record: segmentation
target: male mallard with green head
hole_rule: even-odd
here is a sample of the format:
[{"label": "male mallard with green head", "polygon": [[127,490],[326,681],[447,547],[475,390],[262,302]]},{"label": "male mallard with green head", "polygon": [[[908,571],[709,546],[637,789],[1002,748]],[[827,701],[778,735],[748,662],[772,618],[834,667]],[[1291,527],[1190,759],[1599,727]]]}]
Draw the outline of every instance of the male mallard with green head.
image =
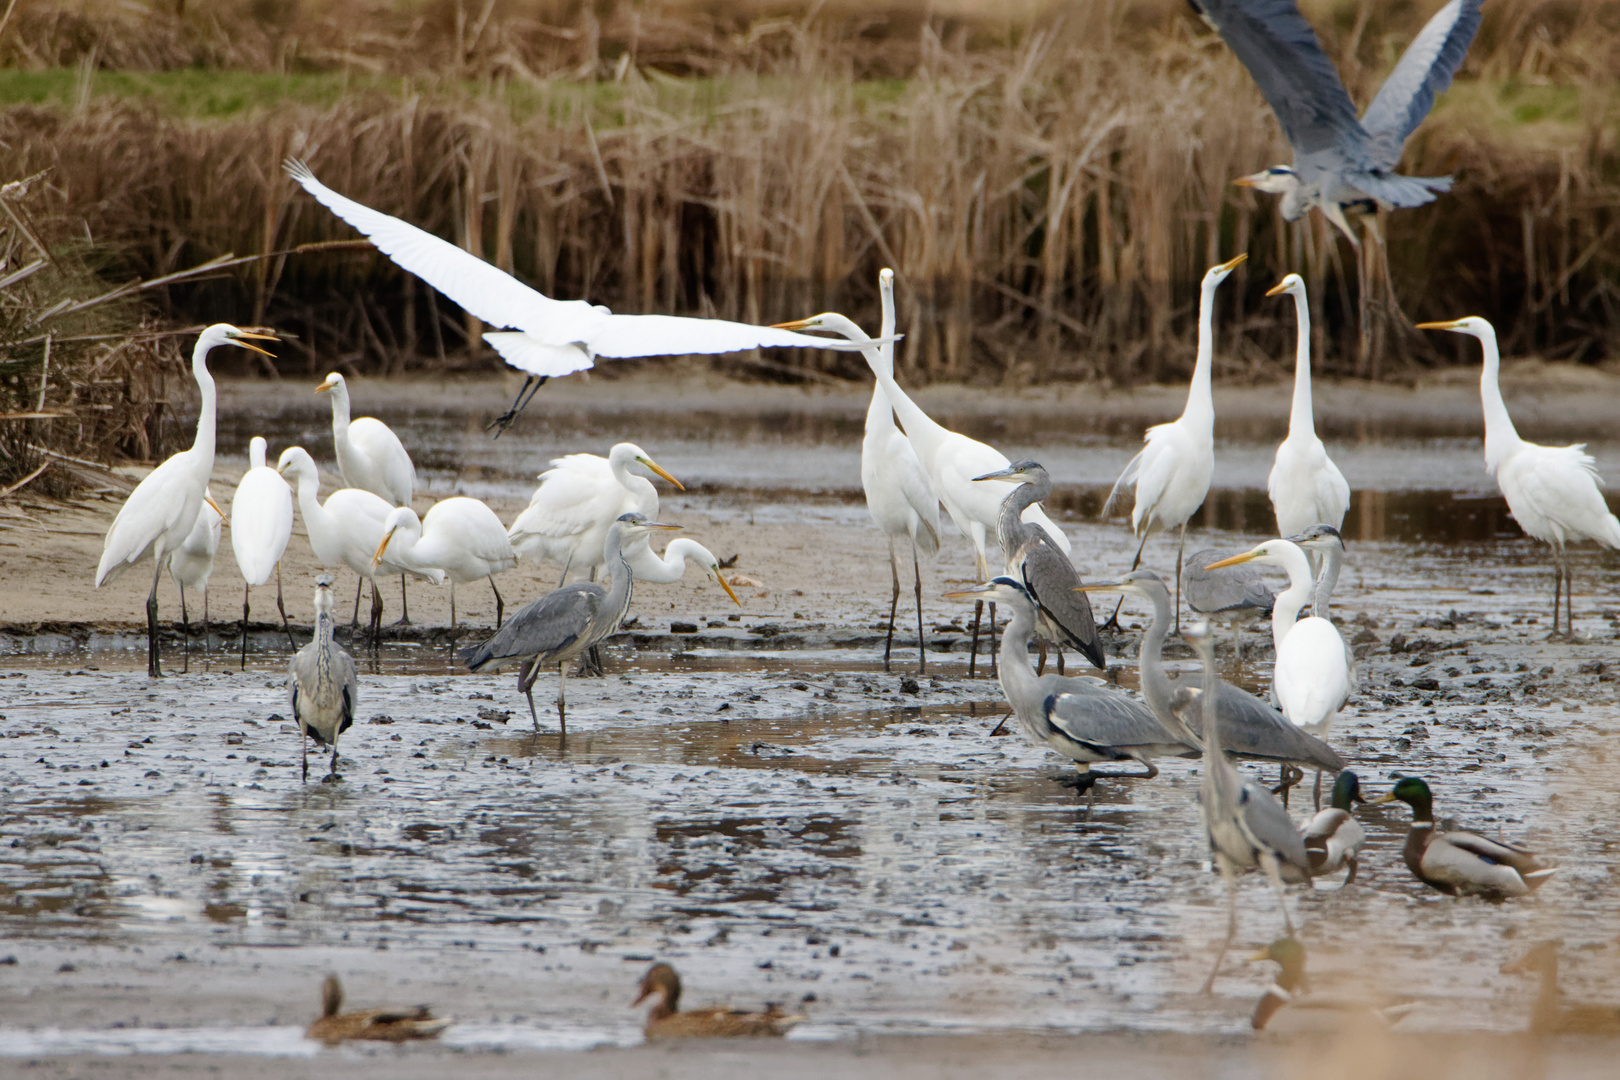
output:
[{"label": "male mallard with green head", "polygon": [[1279,964],[1282,970],[1257,1003],[1251,1018],[1251,1025],[1254,1030],[1263,1030],[1278,1011],[1286,1005],[1310,1009],[1369,1013],[1386,1023],[1393,1024],[1415,1007],[1416,1003],[1397,999],[1318,994],[1311,991],[1306,978],[1307,953],[1301,942],[1291,937],[1283,937],[1250,958],[1257,961],[1271,960]]},{"label": "male mallard with green head", "polygon": [[777,1004],[768,1004],[763,1013],[715,1007],[679,1012],[679,1000],[682,988],[679,976],[669,964],[660,962],[651,966],[641,980],[634,1006],[651,997],[657,996],[648,1012],[645,1033],[649,1039],[678,1038],[780,1037],[803,1017],[785,1015]]},{"label": "male mallard with green head", "polygon": [[1357,773],[1344,769],[1337,778],[1331,792],[1330,807],[1320,810],[1311,818],[1302,831],[1313,877],[1330,874],[1345,866],[1350,868],[1344,884],[1348,885],[1355,879],[1358,867],[1357,855],[1365,840],[1365,831],[1353,815],[1353,804],[1366,801],[1361,793]]},{"label": "male mallard with green head", "polygon": [[312,1023],[305,1036],[332,1045],[353,1039],[399,1042],[435,1037],[453,1022],[451,1018],[434,1018],[427,1006],[396,1010],[379,1009],[343,1014],[339,1013],[343,998],[342,987],[336,975],[329,975],[322,986],[323,1015]]},{"label": "male mallard with green head", "polygon": [[1403,801],[1412,807],[1414,816],[1403,852],[1406,863],[1415,876],[1429,886],[1447,895],[1475,895],[1494,901],[1526,895],[1542,885],[1558,868],[1543,865],[1531,851],[1469,832],[1436,832],[1432,810],[1432,795],[1426,781],[1415,777],[1400,777],[1391,793],[1368,801],[1373,804]]},{"label": "male mallard with green head", "polygon": [[1620,1034],[1620,1005],[1564,1005],[1558,983],[1559,952],[1560,942],[1547,941],[1538,944],[1519,960],[1506,963],[1500,969],[1502,973],[1536,973],[1540,975],[1539,993],[1532,1008],[1529,1031],[1537,1035],[1556,1034],[1609,1035]]}]

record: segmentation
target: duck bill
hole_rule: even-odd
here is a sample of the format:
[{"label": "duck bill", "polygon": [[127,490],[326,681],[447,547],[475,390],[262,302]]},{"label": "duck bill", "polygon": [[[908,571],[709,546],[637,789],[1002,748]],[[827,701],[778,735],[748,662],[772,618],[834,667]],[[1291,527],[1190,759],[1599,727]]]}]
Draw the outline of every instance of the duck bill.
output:
[{"label": "duck bill", "polygon": [[205,494],[205,501],[219,516],[224,524],[229,524],[229,519],[225,512],[221,509],[216,501],[209,495]]},{"label": "duck bill", "polygon": [[641,457],[636,460],[676,487],[676,489],[682,491],[686,490],[678,480],[649,458]]},{"label": "duck bill", "polygon": [[1456,331],[1461,329],[1462,320],[1452,320],[1416,323],[1415,329],[1426,330],[1439,330]]},{"label": "duck bill", "polygon": [[1255,552],[1248,552],[1221,560],[1206,566],[1204,570],[1211,570],[1233,566],[1248,562],[1258,557]]},{"label": "duck bill", "polygon": [[777,324],[772,324],[772,328],[794,331],[801,331],[811,327],[814,320],[813,318],[808,318]]},{"label": "duck bill", "polygon": [[1398,800],[1396,795],[1392,792],[1386,794],[1363,800],[1364,805],[1376,805],[1392,803]]},{"label": "duck bill", "polygon": [[378,565],[391,541],[393,536],[397,530],[397,526],[388,530],[371,560],[370,566],[375,570]]},{"label": "duck bill", "polygon": [[715,566],[712,571],[717,581],[721,587],[740,609],[742,606],[740,600],[735,593],[731,585],[726,579],[718,566]]}]

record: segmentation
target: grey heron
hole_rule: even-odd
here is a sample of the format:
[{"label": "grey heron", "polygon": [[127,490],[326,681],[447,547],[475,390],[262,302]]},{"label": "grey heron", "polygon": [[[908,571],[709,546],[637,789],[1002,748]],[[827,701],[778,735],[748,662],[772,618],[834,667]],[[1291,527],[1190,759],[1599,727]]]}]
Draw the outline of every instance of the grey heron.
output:
[{"label": "grey heron", "polygon": [[1558,869],[1542,863],[1536,854],[1524,848],[1465,831],[1437,832],[1433,813],[1431,792],[1425,780],[1413,776],[1400,777],[1391,792],[1368,801],[1374,805],[1403,800],[1412,808],[1413,818],[1402,853],[1411,874],[1430,887],[1447,895],[1476,895],[1494,901],[1526,895],[1543,885]]},{"label": "grey heron", "polygon": [[632,540],[656,529],[676,529],[680,527],[648,520],[642,514],[631,512],[621,515],[607,531],[605,550],[610,586],[606,588],[594,582],[575,582],[561,587],[521,608],[493,637],[465,654],[465,664],[474,673],[516,662],[519,666],[519,688],[528,701],[536,733],[540,729],[531,689],[540,672],[553,664],[558,667],[559,681],[557,703],[560,733],[566,741],[565,693],[566,665],[596,644],[617,632],[631,604],[633,574],[622,548]]},{"label": "grey heron", "polygon": [[[1313,616],[1325,619],[1329,618],[1331,599],[1342,569],[1345,553],[1342,536],[1337,528],[1326,524],[1316,524],[1287,539],[1301,548],[1318,568],[1313,589],[1311,605]],[[1222,572],[1231,572],[1241,568],[1234,566]]]},{"label": "grey heron", "polygon": [[1207,565],[1239,553],[1231,550],[1203,549],[1187,557],[1182,576],[1183,592],[1190,610],[1209,621],[1226,623],[1233,631],[1237,661],[1241,664],[1242,626],[1258,617],[1270,616],[1276,596],[1258,569],[1248,566],[1235,566],[1212,572],[1206,569]]},{"label": "grey heron", "polygon": [[317,578],[314,595],[315,623],[313,639],[289,660],[287,681],[293,717],[299,728],[303,779],[308,779],[306,738],[314,738],[317,747],[331,744],[329,780],[337,780],[338,736],[352,726],[358,697],[358,682],[353,658],[334,639],[332,576],[324,573]]},{"label": "grey heron", "polygon": [[[1187,521],[1203,504],[1210,486],[1214,464],[1213,437],[1214,411],[1212,389],[1214,295],[1218,287],[1247,256],[1243,254],[1207,270],[1201,284],[1197,354],[1184,411],[1177,420],[1150,427],[1144,435],[1145,447],[1127,464],[1111,490],[1101,513],[1105,519],[1124,485],[1134,484],[1134,505],[1131,517],[1132,532],[1141,540],[1130,569],[1139,567],[1144,546],[1154,531],[1179,530],[1176,578],[1176,625],[1179,630],[1181,574]],[[1106,625],[1117,627],[1118,605]]]},{"label": "grey heron", "polygon": [[231,535],[231,545],[244,581],[241,668],[245,670],[250,609],[250,591],[253,586],[266,584],[273,569],[277,579],[277,604],[290,647],[295,649],[282,596],[280,563],[290,540],[294,518],[293,494],[285,480],[275,469],[268,467],[266,459],[267,441],[255,435],[250,441],[249,457],[250,467],[237,486],[230,509],[234,519]]},{"label": "grey heron", "polygon": [[1451,188],[1451,177],[1410,177],[1396,173],[1406,140],[1429,113],[1436,95],[1447,90],[1479,27],[1482,0],[1452,0],[1433,16],[1410,44],[1360,119],[1336,69],[1293,0],[1188,0],[1192,7],[1214,28],[1248,70],[1273,111],[1295,154],[1293,165],[1272,167],[1234,182],[1282,196],[1281,214],[1290,223],[1317,207],[1359,249],[1344,211],[1371,203],[1398,208],[1421,206]]},{"label": "grey heron", "polygon": [[[1284,872],[1308,883],[1312,872],[1304,841],[1283,806],[1267,788],[1243,777],[1226,758],[1222,741],[1222,721],[1215,694],[1203,693],[1199,695],[1203,716],[1204,762],[1198,798],[1208,845],[1226,886],[1228,901],[1228,930],[1202,992],[1209,993],[1237,929],[1236,873],[1258,867],[1265,873],[1277,895],[1289,937],[1295,936],[1283,883]],[[1220,685],[1214,662],[1211,633],[1206,623],[1189,627],[1184,636],[1195,647],[1204,666],[1204,687]]]},{"label": "grey heron", "polygon": [[196,525],[214,463],[216,435],[216,387],[205,363],[209,352],[216,346],[228,344],[272,356],[248,340],[278,340],[272,335],[251,333],[223,323],[210,326],[199,335],[191,359],[192,374],[199,387],[201,402],[193,447],[171,456],[143,478],[122,506],[107,533],[94,582],[97,588],[148,556],[154,560],[154,573],[146,605],[148,638],[148,677],[161,677],[157,631],[157,587],[169,555],[179,547]]},{"label": "grey heron", "polygon": [[997,523],[997,538],[1006,558],[1006,575],[1020,581],[1036,606],[1036,630],[1044,663],[1045,641],[1055,642],[1059,675],[1064,674],[1063,649],[1065,645],[1082,653],[1096,669],[1106,670],[1106,653],[1086,594],[1076,591],[1082,580],[1068,556],[1052,544],[1044,530],[1023,520],[1022,514],[1031,506],[1044,502],[1052,493],[1053,485],[1047,470],[1036,461],[1024,459],[1001,470],[974,478],[976,482],[1007,481],[1017,484],[1002,502]]},{"label": "grey heron", "polygon": [[[1337,773],[1347,766],[1342,757],[1320,739],[1300,729],[1267,703],[1226,681],[1216,681],[1216,698],[1222,719],[1223,744],[1230,755],[1253,760],[1274,762],[1283,768],[1284,780],[1279,789],[1286,799],[1287,788],[1298,781],[1303,767]],[[1190,673],[1172,683],[1165,671],[1161,654],[1171,621],[1168,586],[1151,570],[1138,570],[1117,582],[1096,582],[1081,587],[1087,592],[1118,591],[1144,599],[1152,606],[1153,614],[1143,634],[1139,650],[1139,672],[1143,697],[1162,724],[1185,723],[1195,736],[1201,734],[1200,709],[1191,706],[1198,700],[1200,687],[1208,684]]]},{"label": "grey heron", "polygon": [[[1089,793],[1098,778],[1129,776],[1151,779],[1159,773],[1152,759],[1161,756],[1198,756],[1196,740],[1177,722],[1162,724],[1150,709],[1121,691],[1090,680],[1053,675],[1038,676],[1030,667],[1028,652],[1036,631],[1037,605],[1023,585],[1011,577],[1000,576],[987,583],[947,594],[950,598],[991,599],[1005,605],[1011,613],[1003,634],[998,672],[1003,692],[1025,734],[1038,745],[1045,745],[1076,762],[1080,775],[1078,789]],[[1133,774],[1092,772],[1093,762],[1136,760],[1145,766],[1147,772]]]},{"label": "grey heron", "polygon": [[1450,321],[1418,324],[1418,329],[1440,329],[1473,336],[1481,342],[1483,359],[1480,387],[1485,426],[1484,457],[1486,470],[1494,475],[1516,521],[1528,535],[1553,547],[1555,562],[1555,593],[1553,635],[1558,633],[1560,595],[1564,596],[1567,608],[1566,633],[1573,635],[1573,581],[1565,556],[1565,544],[1591,539],[1612,549],[1620,547],[1620,519],[1610,512],[1600,489],[1594,458],[1585,452],[1584,444],[1556,447],[1539,445],[1520,438],[1505,405],[1499,386],[1499,350],[1493,326],[1483,318],[1469,317]]}]

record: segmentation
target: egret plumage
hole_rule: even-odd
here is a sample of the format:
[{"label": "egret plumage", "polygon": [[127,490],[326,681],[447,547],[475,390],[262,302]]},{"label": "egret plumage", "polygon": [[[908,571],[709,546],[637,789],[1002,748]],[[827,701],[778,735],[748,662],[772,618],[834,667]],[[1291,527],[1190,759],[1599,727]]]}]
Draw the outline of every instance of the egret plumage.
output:
[{"label": "egret plumage", "polygon": [[503,431],[547,380],[591,368],[599,357],[622,358],[739,352],[764,347],[795,347],[849,351],[850,344],[770,328],[722,320],[661,315],[621,315],[583,300],[559,301],[545,296],[472,253],[415,226],[340,195],[320,182],[302,161],[284,161],[284,171],[324,206],[369,238],[389,258],[489,325],[516,329],[484,332],[483,338],[507,364],[525,373],[525,382],[510,410],[491,425]]},{"label": "egret plumage", "polygon": [[518,558],[497,515],[482,501],[468,497],[454,497],[437,502],[421,519],[408,505],[394,508],[383,522],[384,534],[371,560],[375,568],[388,552],[412,565],[440,569],[450,583],[451,623],[452,640],[456,632],[455,585],[487,578],[497,603],[497,630],[504,619],[504,603],[493,576],[514,568]]},{"label": "egret plumage", "polygon": [[196,525],[214,463],[216,427],[216,385],[205,364],[208,353],[216,346],[228,344],[271,355],[248,340],[276,340],[273,335],[251,333],[227,324],[214,324],[199,334],[190,365],[202,399],[193,447],[169,457],[140,482],[119,511],[107,533],[94,584],[99,587],[129,567],[150,556],[155,562],[151,589],[146,604],[148,631],[148,676],[161,676],[157,634],[157,585],[170,554],[180,546]]},{"label": "egret plumage", "polygon": [[1288,434],[1278,448],[1268,482],[1268,490],[1274,510],[1279,536],[1291,536],[1317,523],[1340,527],[1349,505],[1350,493],[1347,481],[1330,458],[1315,430],[1311,380],[1310,317],[1304,282],[1297,274],[1289,274],[1266,295],[1292,295],[1298,317],[1295,373]]},{"label": "egret plumage", "polygon": [[1573,635],[1573,580],[1565,555],[1566,544],[1590,539],[1612,549],[1620,547],[1620,520],[1608,510],[1593,459],[1582,444],[1559,447],[1542,446],[1519,438],[1498,386],[1500,359],[1494,327],[1483,318],[1469,317],[1450,321],[1417,324],[1419,329],[1438,329],[1471,335],[1480,341],[1484,358],[1480,384],[1485,426],[1484,454],[1486,470],[1494,476],[1516,521],[1527,534],[1553,547],[1555,560],[1555,590],[1553,633],[1558,634],[1560,596],[1566,597],[1566,632]]},{"label": "egret plumage", "polygon": [[685,537],[670,541],[661,557],[651,549],[649,533],[633,538],[624,548],[625,557],[636,580],[652,583],[672,583],[682,579],[688,562],[698,566],[708,578],[716,581],[737,606],[741,607],[740,601],[722,572],[719,561],[711,551],[696,541]]},{"label": "egret plumage", "polygon": [[[1103,509],[1104,518],[1124,485],[1134,484],[1134,506],[1131,518],[1133,533],[1141,540],[1130,570],[1138,568],[1144,546],[1154,531],[1180,530],[1176,574],[1176,624],[1179,629],[1181,574],[1187,521],[1203,504],[1210,486],[1214,463],[1213,438],[1214,411],[1212,389],[1214,295],[1218,287],[1247,256],[1243,253],[1229,261],[1210,268],[1202,278],[1196,362],[1184,411],[1177,420],[1148,428],[1143,449],[1128,463],[1111,490]],[[1109,622],[1117,625],[1118,606]]]},{"label": "egret plumage", "polygon": [[313,639],[290,658],[287,681],[291,712],[299,728],[303,779],[308,779],[306,738],[313,738],[318,747],[330,744],[331,754],[328,780],[337,780],[338,737],[352,726],[358,699],[358,680],[353,659],[334,639],[332,576],[323,574],[317,578],[314,595],[315,622]]},{"label": "egret plumage", "polygon": [[280,563],[290,539],[294,520],[293,492],[280,473],[266,464],[267,441],[255,435],[250,442],[249,455],[250,467],[237,486],[231,507],[233,518],[231,546],[244,580],[243,632],[241,666],[245,670],[250,609],[250,591],[253,586],[265,584],[274,570],[277,584],[277,605],[290,646],[293,642],[282,596]]}]

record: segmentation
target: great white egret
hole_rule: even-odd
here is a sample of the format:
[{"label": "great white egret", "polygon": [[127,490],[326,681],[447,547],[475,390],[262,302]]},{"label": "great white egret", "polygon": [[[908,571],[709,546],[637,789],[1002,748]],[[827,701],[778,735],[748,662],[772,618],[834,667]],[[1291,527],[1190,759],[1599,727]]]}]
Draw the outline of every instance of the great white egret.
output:
[{"label": "great white egret", "polygon": [[493,326],[516,329],[485,332],[482,338],[511,366],[525,373],[525,382],[510,410],[494,423],[504,431],[546,380],[591,368],[598,357],[622,358],[739,352],[764,347],[792,347],[851,350],[850,344],[727,320],[656,315],[620,315],[583,300],[561,301],[549,298],[468,251],[412,225],[343,196],[322,184],[302,161],[285,160],[285,172],[327,208],[368,237],[375,246],[399,266],[417,276],[472,315]]},{"label": "great white egret", "polygon": [[386,531],[386,521],[395,508],[373,493],[349,487],[333,492],[323,505],[319,500],[319,473],[312,457],[302,447],[288,447],[279,458],[277,471],[284,475],[291,473],[296,481],[297,498],[312,549],[319,563],[327,567],[347,566],[372,586],[372,603],[368,630],[374,643],[378,640],[383,607],[376,581],[378,574],[408,572],[442,585],[446,574],[437,568],[398,565],[393,559],[377,566],[372,559]]},{"label": "great white egret", "polygon": [[[1212,387],[1214,297],[1217,288],[1247,256],[1242,253],[1231,260],[1210,268],[1202,278],[1197,353],[1185,408],[1178,420],[1150,427],[1145,434],[1145,446],[1125,467],[1105,502],[1102,513],[1105,518],[1123,486],[1134,483],[1133,533],[1141,539],[1130,570],[1140,565],[1143,548],[1154,531],[1180,529],[1176,574],[1176,626],[1179,631],[1181,575],[1187,521],[1203,504],[1210,486],[1214,462],[1213,439],[1214,413]],[[1118,604],[1109,622],[1117,626]]]},{"label": "great white egret", "polygon": [[497,629],[504,618],[504,603],[493,576],[513,568],[518,558],[497,515],[485,503],[470,497],[452,497],[434,504],[422,519],[408,506],[395,507],[384,520],[384,535],[371,560],[374,567],[389,553],[414,565],[441,569],[450,582],[451,630],[452,640],[456,632],[455,586],[487,577],[497,602]]},{"label": "great white egret", "polygon": [[[841,314],[828,312],[778,326],[793,330],[823,330],[839,334],[862,347],[862,352],[911,441],[933,490],[955,524],[973,546],[979,580],[991,578],[985,541],[996,532],[1000,506],[1006,494],[995,485],[975,483],[975,477],[1008,469],[1010,459],[990,446],[937,424],[900,388],[878,352],[878,345],[857,325]],[[1039,506],[1030,506],[1022,519],[1042,527],[1065,554],[1071,552],[1070,540]],[[983,601],[976,603],[968,677],[975,673],[977,644]],[[995,672],[994,631],[994,610],[992,601],[992,638],[991,671]]]},{"label": "great white egret", "polygon": [[650,546],[650,534],[633,537],[623,550],[635,579],[651,583],[673,583],[682,579],[688,561],[698,566],[708,577],[717,582],[737,606],[741,607],[740,601],[721,571],[719,561],[711,551],[696,541],[688,538],[678,538],[668,543],[662,557],[655,553]]},{"label": "great white egret", "polygon": [[528,701],[536,733],[540,730],[532,695],[533,682],[544,669],[556,665],[559,675],[557,706],[561,739],[566,740],[565,685],[567,663],[618,631],[631,603],[634,577],[623,553],[623,545],[656,529],[679,529],[673,525],[649,521],[642,515],[631,511],[618,518],[608,530],[605,542],[607,572],[611,578],[608,588],[593,582],[580,582],[564,585],[520,609],[493,637],[467,653],[464,660],[469,670],[477,672],[515,662],[519,664],[519,688]]},{"label": "great white egret", "polygon": [[234,554],[244,579],[243,633],[241,667],[245,670],[251,587],[265,584],[274,570],[277,581],[277,605],[291,647],[293,642],[282,596],[280,562],[290,540],[294,517],[293,494],[285,479],[266,463],[267,441],[255,435],[250,442],[250,467],[237,486],[231,508],[233,519],[231,541]]},{"label": "great white egret", "polygon": [[[892,407],[880,381],[875,382],[866,418],[861,457],[861,479],[869,513],[887,539],[893,587],[885,641],[884,666],[888,672],[900,589],[900,542],[907,542],[912,553],[918,625],[919,675],[926,670],[926,656],[921,603],[920,558],[936,558],[939,547],[939,502],[909,437],[896,426]],[[881,338],[891,337],[895,331],[894,272],[886,267],[879,274],[882,320]],[[894,345],[892,341],[878,347],[878,359],[892,380],[894,368]]]},{"label": "great white egret", "polygon": [[1309,308],[1305,286],[1299,275],[1290,273],[1266,295],[1290,294],[1294,299],[1297,321],[1296,365],[1288,434],[1278,448],[1267,484],[1280,536],[1292,536],[1315,524],[1327,524],[1339,529],[1349,505],[1351,490],[1315,432],[1311,379],[1311,340]]},{"label": "great white egret", "polygon": [[1359,120],[1344,84],[1293,0],[1189,0],[1194,8],[1213,26],[1254,78],[1295,153],[1293,166],[1275,166],[1233,182],[1282,196],[1281,213],[1286,221],[1295,221],[1315,206],[1359,248],[1344,211],[1371,203],[1397,208],[1423,205],[1451,187],[1451,177],[1410,177],[1396,173],[1406,140],[1429,113],[1436,95],[1447,89],[1481,23],[1481,0],[1451,0],[1419,31]]},{"label": "great white egret", "polygon": [[563,584],[572,568],[588,570],[592,579],[605,560],[605,535],[622,514],[636,512],[651,520],[658,511],[658,491],[648,479],[629,470],[639,463],[683,491],[681,483],[656,463],[636,443],[617,443],[606,458],[589,454],[575,454],[552,460],[552,467],[539,475],[540,484],[534,491],[530,503],[513,522],[507,534],[515,550],[522,556],[562,566],[559,585]]},{"label": "great white egret", "polygon": [[317,747],[328,744],[332,747],[328,780],[337,780],[337,738],[353,724],[358,697],[356,668],[352,656],[334,641],[332,577],[324,573],[317,578],[314,595],[315,617],[314,638],[289,660],[288,683],[291,711],[299,728],[303,779],[308,779],[306,738],[314,738]]},{"label": "great white egret", "polygon": [[1476,337],[1482,345],[1483,363],[1480,386],[1485,426],[1484,454],[1486,470],[1494,475],[1516,521],[1527,534],[1553,547],[1556,565],[1553,634],[1558,633],[1560,595],[1567,597],[1566,631],[1573,636],[1572,577],[1565,556],[1565,544],[1590,539],[1611,548],[1620,548],[1620,521],[1609,510],[1600,489],[1594,459],[1584,451],[1584,443],[1554,448],[1520,439],[1503,400],[1499,384],[1500,359],[1494,327],[1483,318],[1468,317],[1451,321],[1420,323],[1417,328],[1447,330]]},{"label": "great white egret", "polygon": [[215,558],[220,544],[224,517],[218,513],[210,491],[205,487],[204,495],[205,505],[199,512],[193,528],[182,543],[169,557],[170,574],[179,589],[183,624],[189,646],[189,617],[187,611],[186,592],[189,587],[203,597],[203,650],[207,651],[209,635],[208,602],[208,585]]},{"label": "great white egret", "polygon": [[146,604],[148,631],[148,673],[151,678],[161,676],[157,634],[157,585],[169,555],[184,541],[195,525],[213,467],[216,435],[215,383],[206,366],[207,354],[216,346],[228,344],[271,355],[248,340],[276,340],[275,336],[247,332],[224,323],[210,326],[198,336],[190,364],[202,398],[194,446],[167,459],[143,479],[123,505],[107,533],[94,584],[98,588],[132,565],[150,556],[155,562],[151,589]]},{"label": "great white egret", "polygon": [[1368,801],[1374,805],[1402,801],[1412,807],[1413,817],[1402,856],[1413,875],[1430,887],[1449,895],[1475,895],[1494,900],[1523,896],[1545,884],[1558,868],[1544,865],[1536,854],[1523,848],[1466,831],[1437,832],[1432,807],[1432,794],[1425,780],[1412,776],[1400,777],[1391,792]]}]

